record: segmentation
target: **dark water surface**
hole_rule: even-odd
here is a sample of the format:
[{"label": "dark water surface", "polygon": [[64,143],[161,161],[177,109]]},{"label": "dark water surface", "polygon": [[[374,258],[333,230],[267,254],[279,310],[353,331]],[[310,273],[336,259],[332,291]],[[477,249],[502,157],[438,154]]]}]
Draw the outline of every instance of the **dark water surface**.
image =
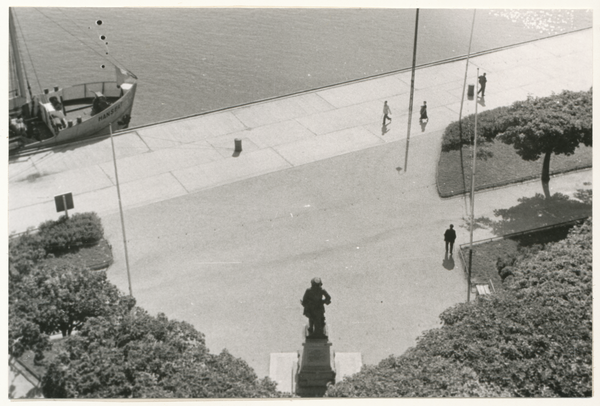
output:
[{"label": "dark water surface", "polygon": [[[29,79],[34,90],[55,85],[61,86],[113,78],[113,68],[105,61],[106,54],[137,75],[139,84],[131,125],[136,126],[310,89],[409,67],[412,61],[415,9],[258,9],[90,8],[16,8],[16,15],[25,44],[21,50],[29,67]],[[592,11],[582,10],[479,10],[476,14],[472,52],[480,51],[592,26]],[[419,22],[418,64],[467,54],[473,10],[451,9],[421,9]]]},{"label": "dark water surface", "polygon": [[[59,86],[113,78],[113,70],[105,60],[106,54],[137,75],[139,84],[131,125],[136,126],[324,86],[408,67],[411,63],[415,13],[413,9],[256,9],[82,8],[17,8],[16,14],[26,45],[22,50],[29,65],[33,62],[36,76],[29,67],[29,79],[34,90],[55,85]],[[591,26],[592,12],[584,10],[479,10],[476,14],[472,52],[480,51]],[[449,9],[422,9],[419,18],[418,64],[467,54],[473,10]]]}]

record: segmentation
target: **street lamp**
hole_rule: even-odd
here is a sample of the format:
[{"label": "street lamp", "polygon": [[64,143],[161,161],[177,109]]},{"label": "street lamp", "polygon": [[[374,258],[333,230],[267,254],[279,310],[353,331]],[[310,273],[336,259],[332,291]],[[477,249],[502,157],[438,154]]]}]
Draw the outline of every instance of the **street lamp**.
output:
[{"label": "street lamp", "polygon": [[478,88],[479,68],[477,68],[475,102],[475,109],[474,132],[473,151],[471,177],[471,192],[470,201],[471,205],[470,232],[469,261],[468,268],[468,283],[467,302],[470,302],[471,284],[472,256],[473,237],[474,217],[474,206],[475,202],[474,198],[475,186],[475,173],[476,165],[477,143],[477,98]]},{"label": "street lamp", "polygon": [[115,173],[115,177],[117,189],[120,215],[121,220],[123,237],[125,258],[129,288],[129,293],[133,298],[131,283],[130,270],[129,266],[127,246],[124,219],[121,200],[120,187],[118,178],[117,165],[114,145],[112,128],[112,124],[110,124],[109,127],[113,158]]}]

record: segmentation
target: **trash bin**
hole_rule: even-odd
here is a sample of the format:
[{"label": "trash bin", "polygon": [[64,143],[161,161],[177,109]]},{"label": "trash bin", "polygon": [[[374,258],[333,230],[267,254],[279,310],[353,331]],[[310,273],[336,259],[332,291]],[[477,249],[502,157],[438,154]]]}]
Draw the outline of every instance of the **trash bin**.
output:
[{"label": "trash bin", "polygon": [[468,94],[467,94],[469,98],[473,98],[474,96],[474,87],[476,86],[472,85],[468,85]]}]

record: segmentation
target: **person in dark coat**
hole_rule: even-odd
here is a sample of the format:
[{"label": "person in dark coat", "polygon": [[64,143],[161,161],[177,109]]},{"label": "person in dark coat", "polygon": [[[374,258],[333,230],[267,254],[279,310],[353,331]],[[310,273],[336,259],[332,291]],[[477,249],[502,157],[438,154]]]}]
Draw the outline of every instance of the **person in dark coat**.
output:
[{"label": "person in dark coat", "polygon": [[427,111],[427,105],[425,100],[423,103],[423,104],[420,109],[420,121],[422,122],[428,120]]},{"label": "person in dark coat", "polygon": [[454,229],[452,224],[450,224],[449,229],[445,230],[444,237],[446,252],[448,252],[448,248],[450,245],[450,252],[451,254],[453,250],[453,246],[456,238],[456,233]]},{"label": "person in dark coat", "polygon": [[322,283],[320,278],[313,278],[311,281],[311,287],[306,290],[301,303],[304,308],[304,314],[309,320],[309,337],[325,337],[324,331],[325,321],[325,311],[324,304],[330,305],[331,301],[331,296],[322,287]]},{"label": "person in dark coat", "polygon": [[481,98],[485,97],[485,92],[487,80],[486,75],[486,73],[483,73],[483,75],[479,76],[479,80],[480,88],[478,92],[478,94],[481,93]]}]

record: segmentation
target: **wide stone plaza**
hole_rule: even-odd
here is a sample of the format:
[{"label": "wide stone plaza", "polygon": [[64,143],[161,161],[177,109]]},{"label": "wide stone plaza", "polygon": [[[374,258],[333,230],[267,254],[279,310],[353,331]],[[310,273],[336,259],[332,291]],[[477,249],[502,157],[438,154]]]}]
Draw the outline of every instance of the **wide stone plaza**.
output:
[{"label": "wide stone plaza", "polygon": [[[333,299],[325,313],[335,351],[361,353],[365,364],[374,364],[390,354],[401,355],[423,331],[440,326],[438,316],[446,308],[467,299],[467,283],[459,257],[455,255],[453,270],[444,268],[443,231],[453,222],[458,235],[457,244],[468,242],[469,197],[442,199],[438,196],[435,175],[443,129],[458,118],[465,71],[465,60],[422,67],[415,72],[415,109],[408,146],[406,142],[411,71],[397,73],[207,114],[132,129],[115,138],[133,293],[139,305],[153,314],[159,312],[190,323],[206,335],[207,347],[214,353],[226,348],[249,363],[261,378],[269,373],[269,353],[298,351],[301,347],[305,322],[300,301],[312,278],[318,276]],[[9,231],[21,232],[48,219],[56,219],[53,196],[65,192],[73,192],[76,212],[95,211],[101,216],[107,237],[112,244],[115,262],[108,270],[109,279],[124,292],[129,292],[110,139],[20,157],[9,164]],[[563,90],[588,90],[592,85],[592,30],[585,30],[474,56],[470,61],[468,84],[475,84],[476,69],[487,73],[486,103],[478,111],[506,105],[531,95],[544,96]],[[514,207],[518,199],[543,192],[538,180],[476,194],[476,216],[494,217],[493,209]],[[552,178],[550,191],[572,195],[578,189],[591,188],[592,172],[588,170]],[[425,99],[429,107],[429,123],[421,129],[417,109]],[[391,124],[382,129],[382,106],[386,99],[393,112]],[[465,99],[463,115],[473,114],[476,102]],[[477,229],[475,239],[493,237],[489,229]],[[234,157],[234,139],[241,139],[244,151]]]}]

